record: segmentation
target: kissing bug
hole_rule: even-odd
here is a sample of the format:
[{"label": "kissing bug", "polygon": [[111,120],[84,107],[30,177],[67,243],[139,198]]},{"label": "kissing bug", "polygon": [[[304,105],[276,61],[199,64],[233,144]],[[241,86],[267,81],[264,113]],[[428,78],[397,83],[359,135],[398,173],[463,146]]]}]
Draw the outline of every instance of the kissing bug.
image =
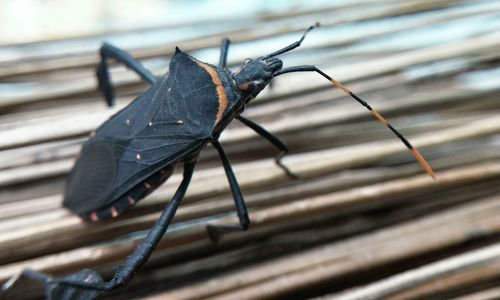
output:
[{"label": "kissing bug", "polygon": [[[123,265],[118,267],[112,279],[106,283],[95,271],[83,270],[62,278],[53,278],[32,270],[24,270],[22,275],[41,281],[45,284],[47,297],[55,299],[88,299],[126,284],[147,260],[167,229],[189,185],[198,154],[209,143],[213,144],[220,157],[229,182],[240,223],[227,229],[247,230],[250,221],[243,197],[229,161],[218,141],[220,134],[233,119],[237,119],[273,144],[280,152],[275,161],[289,176],[294,175],[280,162],[283,155],[289,151],[286,144],[264,128],[241,115],[247,103],[253,99],[277,76],[297,72],[316,72],[368,109],[376,118],[387,126],[405,144],[429,175],[435,179],[433,171],[426,161],[404,136],[366,102],[335,80],[314,66],[307,65],[284,68],[281,60],[277,56],[299,47],[308,33],[319,23],[307,29],[299,40],[270,54],[254,59],[247,59],[236,73],[232,73],[226,68],[229,40],[225,39],[222,44],[219,65],[215,66],[200,61],[177,48],[169,66],[169,72],[160,78],[154,76],[127,53],[109,44],[104,44],[100,49],[101,59],[97,71],[99,85],[109,106],[114,105],[114,94],[108,71],[107,59],[115,59],[136,72],[151,85],[149,89],[99,127],[94,134],[83,146],[81,154],[69,175],[63,205],[89,222],[115,217],[143,198],[169,178],[176,163],[184,164],[183,179],[174,195],[149,233]],[[209,227],[209,234],[216,240],[218,230],[223,228]],[[13,282],[9,281],[2,289],[7,289]]]}]

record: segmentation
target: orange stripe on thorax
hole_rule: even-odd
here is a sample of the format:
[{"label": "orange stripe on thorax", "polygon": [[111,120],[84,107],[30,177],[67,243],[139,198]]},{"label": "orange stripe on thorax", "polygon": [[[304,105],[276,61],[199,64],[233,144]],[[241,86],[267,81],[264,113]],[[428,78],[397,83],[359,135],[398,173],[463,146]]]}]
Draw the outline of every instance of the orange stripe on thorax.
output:
[{"label": "orange stripe on thorax", "polygon": [[216,124],[220,123],[219,122],[222,118],[227,108],[228,104],[228,100],[223,86],[219,76],[216,70],[212,67],[202,62],[195,60],[196,63],[201,67],[206,70],[209,75],[211,76],[212,80],[216,87],[216,90],[218,98],[218,110],[216,120]]}]

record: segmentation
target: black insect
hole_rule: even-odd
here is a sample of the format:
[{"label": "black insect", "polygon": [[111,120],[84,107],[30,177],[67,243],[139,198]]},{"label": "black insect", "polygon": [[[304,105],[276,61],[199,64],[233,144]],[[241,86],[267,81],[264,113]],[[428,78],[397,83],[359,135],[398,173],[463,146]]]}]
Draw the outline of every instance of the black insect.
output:
[{"label": "black insect", "polygon": [[[169,72],[160,78],[154,76],[137,61],[123,51],[109,44],[104,44],[100,50],[101,60],[97,70],[99,85],[109,106],[114,105],[114,95],[108,72],[107,59],[112,58],[138,73],[143,79],[152,85],[148,90],[98,128],[95,133],[84,145],[79,158],[69,176],[63,205],[86,220],[95,221],[115,217],[150,193],[168,178],[177,162],[184,165],[183,179],[175,194],[150,232],[124,264],[119,267],[111,280],[105,283],[95,271],[83,270],[63,278],[53,278],[32,270],[26,270],[21,274],[45,283],[47,297],[54,299],[92,299],[101,293],[125,285],[139,268],[145,263],[164,234],[190,182],[198,154],[204,146],[210,143],[217,149],[231,187],[240,223],[231,228],[209,227],[209,232],[215,240],[221,229],[233,229],[246,230],[250,223],[246,206],[230,164],[218,140],[220,134],[233,119],[237,119],[273,144],[280,152],[276,159],[277,164],[289,175],[294,176],[281,162],[283,155],[288,152],[286,144],[257,124],[240,115],[246,104],[260,93],[273,78],[287,73],[310,71],[317,72],[371,111],[373,115],[389,127],[413,153],[428,173],[434,178],[433,171],[427,163],[403,136],[365,102],[342,85],[312,65],[297,66],[283,69],[283,63],[277,56],[300,46],[309,31],[319,24],[305,30],[301,39],[277,51],[254,60],[247,59],[238,71],[232,74],[226,67],[229,40],[225,39],[222,44],[218,67],[199,61],[177,48],[169,66]],[[3,286],[4,291],[11,285],[12,281]]]}]

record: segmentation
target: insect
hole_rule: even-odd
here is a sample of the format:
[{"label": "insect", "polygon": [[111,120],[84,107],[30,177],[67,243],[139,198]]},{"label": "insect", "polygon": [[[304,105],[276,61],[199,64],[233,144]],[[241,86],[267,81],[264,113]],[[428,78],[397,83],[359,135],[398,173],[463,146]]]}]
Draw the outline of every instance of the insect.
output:
[{"label": "insect", "polygon": [[[219,65],[215,66],[200,61],[177,48],[171,60],[168,73],[158,79],[127,53],[109,44],[101,46],[101,60],[97,69],[98,82],[107,102],[110,106],[114,104],[114,94],[108,71],[107,59],[114,59],[136,72],[151,85],[145,92],[99,127],[91,138],[84,144],[79,158],[69,176],[63,205],[90,222],[115,217],[150,193],[170,176],[176,164],[184,164],[183,178],[176,192],[147,236],[123,265],[119,266],[111,281],[105,282],[95,271],[83,270],[62,278],[53,278],[32,270],[26,270],[21,274],[45,283],[47,298],[60,299],[88,299],[126,284],[147,260],[167,229],[189,185],[199,152],[210,142],[218,152],[229,182],[240,223],[230,228],[209,227],[209,233],[215,240],[221,230],[246,230],[250,223],[248,212],[236,178],[232,170],[230,163],[218,141],[220,134],[233,119],[237,119],[273,144],[280,152],[275,161],[288,175],[294,176],[280,160],[288,151],[286,144],[264,128],[241,115],[247,103],[256,97],[275,77],[294,72],[316,72],[364,106],[380,121],[396,134],[411,151],[430,176],[435,177],[431,167],[413,146],[385,119],[364,101],[338,82],[314,66],[306,65],[283,68],[283,63],[277,56],[299,47],[308,33],[319,23],[307,29],[299,40],[270,54],[254,59],[246,59],[237,72],[233,73],[226,68],[229,40],[222,41]],[[12,284],[7,283],[3,289]]]}]

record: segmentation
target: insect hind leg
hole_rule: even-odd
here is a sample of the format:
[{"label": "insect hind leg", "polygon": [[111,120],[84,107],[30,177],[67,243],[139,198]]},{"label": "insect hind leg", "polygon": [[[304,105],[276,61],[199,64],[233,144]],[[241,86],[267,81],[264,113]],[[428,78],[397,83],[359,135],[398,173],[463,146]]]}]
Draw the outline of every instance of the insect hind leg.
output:
[{"label": "insect hind leg", "polygon": [[156,80],[153,74],[148,70],[137,60],[133,58],[130,54],[119,48],[108,43],[104,43],[100,49],[101,62],[98,65],[96,73],[98,81],[98,87],[103,93],[108,106],[113,106],[115,103],[115,96],[109,73],[109,66],[106,60],[111,58],[123,64],[128,68],[136,72],[144,80],[151,84],[153,84]]},{"label": "insect hind leg", "polygon": [[[59,278],[52,278],[44,274],[31,270],[27,270],[23,271],[22,275],[13,279],[14,283],[19,278],[23,276],[40,281],[45,284],[48,299],[62,299],[69,300],[78,299],[85,300],[94,298],[104,291],[109,291],[126,284],[134,275],[137,270],[147,261],[154,250],[165,233],[180,203],[186,192],[193,174],[195,162],[185,162],[184,169],[183,179],[172,199],[165,208],[157,222],[153,226],[144,240],[143,239],[136,249],[127,259],[125,263],[118,267],[112,279],[105,283],[100,276],[94,271],[84,269],[65,277]],[[1,288],[1,292],[8,291],[13,285],[12,283]]]}]

